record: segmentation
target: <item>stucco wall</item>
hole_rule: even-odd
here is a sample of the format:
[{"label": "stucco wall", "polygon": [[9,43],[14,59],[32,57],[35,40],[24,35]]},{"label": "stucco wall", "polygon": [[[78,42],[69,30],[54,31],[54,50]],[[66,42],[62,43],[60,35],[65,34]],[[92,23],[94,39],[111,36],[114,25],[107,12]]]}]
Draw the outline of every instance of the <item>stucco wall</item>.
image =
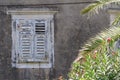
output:
[{"label": "stucco wall", "polygon": [[0,5],[21,5],[34,4],[52,4],[59,3],[57,4],[61,3],[59,4],[64,3],[75,3],[84,2],[88,2],[97,1],[95,0],[74,0],[76,1],[72,0],[0,0]]},{"label": "stucco wall", "polygon": [[[41,5],[33,6],[31,7],[38,8],[44,7],[51,8],[56,8],[58,9],[58,13],[55,16],[55,20],[54,18],[55,24],[55,44],[54,42],[55,48],[55,63],[53,72],[51,72],[48,74],[47,75],[55,78],[59,77],[61,75],[65,77],[67,77],[67,74],[70,69],[70,66],[74,59],[77,57],[79,49],[80,49],[84,42],[102,30],[104,30],[105,26],[107,28],[109,24],[109,17],[106,11],[101,11],[99,15],[96,15],[92,17],[89,19],[87,19],[87,16],[84,16],[80,15],[80,10],[84,8],[84,7],[89,4],[66,4],[62,5]],[[12,68],[11,65],[11,50],[12,45],[11,28],[11,16],[6,14],[6,11],[11,8],[17,9],[18,8],[22,8],[26,7],[29,8],[32,6],[28,5],[30,6],[4,6],[0,8],[0,80],[40,80],[44,80],[45,74],[45,72],[47,72],[50,70],[36,69],[20,69]],[[4,3],[9,4],[19,3],[21,1],[15,2],[14,0],[10,1],[12,2],[5,0]],[[33,1],[33,0],[30,0],[31,4]],[[36,1],[37,1],[41,2],[38,0],[34,1],[37,3]],[[25,3],[28,3],[28,1],[25,1]],[[67,1],[69,0],[64,0]]]},{"label": "stucco wall", "polygon": [[80,15],[80,10],[84,8],[87,5],[82,4],[80,5],[65,5],[59,6],[60,11],[59,11],[55,17],[55,48],[55,63],[56,71],[58,74],[58,75],[62,74],[64,75],[65,73],[66,75],[69,70],[71,63],[77,56],[79,50],[86,40],[87,41],[90,37],[94,36],[106,27],[107,28],[109,24],[109,17],[106,11],[102,11],[99,15],[96,15],[92,17],[89,19],[87,19],[87,16],[84,16]]}]

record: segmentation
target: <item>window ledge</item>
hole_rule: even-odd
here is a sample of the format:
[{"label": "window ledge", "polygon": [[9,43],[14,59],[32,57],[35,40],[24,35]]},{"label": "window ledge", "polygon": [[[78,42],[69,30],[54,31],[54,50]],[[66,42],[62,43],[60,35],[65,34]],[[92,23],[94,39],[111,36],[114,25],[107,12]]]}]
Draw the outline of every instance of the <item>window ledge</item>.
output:
[{"label": "window ledge", "polygon": [[30,9],[32,8],[27,9],[26,8],[24,9],[11,10],[7,10],[7,14],[16,15],[25,15],[34,14],[32,15],[41,14],[52,14],[52,15],[58,12],[58,11],[46,9],[32,9],[34,8]]}]

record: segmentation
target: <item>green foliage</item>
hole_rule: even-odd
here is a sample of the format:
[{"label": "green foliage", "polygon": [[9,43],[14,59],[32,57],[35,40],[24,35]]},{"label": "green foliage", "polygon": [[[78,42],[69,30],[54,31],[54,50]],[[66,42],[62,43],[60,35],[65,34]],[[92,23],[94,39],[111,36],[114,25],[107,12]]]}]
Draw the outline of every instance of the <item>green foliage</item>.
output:
[{"label": "green foliage", "polygon": [[112,25],[117,26],[119,26],[120,19],[120,15],[116,17],[112,24]]},{"label": "green foliage", "polygon": [[[118,27],[114,27],[107,29],[99,34],[95,37],[89,40],[83,47],[80,51],[80,55],[78,56],[78,60],[74,60],[76,61],[72,64],[72,68],[70,74],[69,72],[69,76],[70,80],[120,80],[120,51],[119,49],[116,51],[114,46],[116,41],[120,38],[120,27],[117,26],[119,26],[120,17],[118,14],[118,17],[114,20],[113,25]],[[102,9],[109,6],[109,5],[113,3],[115,4],[119,4],[120,2],[120,0],[99,0],[95,3],[91,4],[81,11],[82,14],[84,14],[88,13],[90,16],[95,14],[99,12]],[[81,56],[82,54],[82,58]]]},{"label": "green foliage", "polygon": [[117,38],[120,38],[120,27],[112,27],[108,29],[105,29],[107,30],[100,32],[102,33],[97,34],[96,37],[92,38],[86,42],[88,43],[85,44],[85,47],[84,45],[80,51],[80,53],[84,55],[84,54],[91,53],[95,50],[101,48],[102,45],[106,44],[106,42],[107,38],[111,38],[112,40],[110,44],[111,46],[113,43],[114,42],[119,39]]},{"label": "green foliage", "polygon": [[[110,5],[115,4],[113,5],[118,5],[119,7],[120,3],[120,0],[97,0],[97,2],[95,3],[93,3],[89,5],[81,11],[81,14],[86,14],[90,17],[92,15],[98,14],[101,9],[104,9],[109,8]],[[118,15],[114,20],[112,24],[112,26],[116,26],[119,27],[120,15]]]},{"label": "green foliage", "polygon": [[108,58],[108,55],[106,53],[100,54],[98,53],[96,57],[96,58],[91,57],[93,56],[87,55],[86,58],[86,62],[84,62],[84,63],[80,65],[79,62],[74,63],[73,66],[75,65],[77,67],[74,67],[69,75],[71,79],[76,80],[83,80],[81,79],[88,80],[116,80],[116,76],[119,72],[119,67],[120,65],[118,63],[120,62],[116,59],[118,59],[118,57],[119,56],[115,55],[112,57],[109,56]]},{"label": "green foliage", "polygon": [[99,11],[100,10],[107,7],[111,4],[113,3],[116,4],[120,4],[120,0],[97,0],[97,2],[89,5],[84,9],[80,12],[83,14],[89,13],[91,15],[98,13]]},{"label": "green foliage", "polygon": [[96,3],[89,5],[90,6],[86,8],[81,11],[82,15],[83,14],[87,13],[94,9],[95,10],[94,12],[98,11],[96,9],[95,11],[96,7],[97,6],[102,4],[99,2]]},{"label": "green foliage", "polygon": [[[109,29],[108,29],[103,32],[102,32],[95,37],[88,41],[88,43],[84,46],[80,52],[80,55],[82,54],[83,58],[82,58],[78,60],[73,63],[71,72],[69,74],[69,78],[72,80],[120,80],[120,73],[119,75],[120,70],[119,65],[120,67],[120,53],[119,51],[115,51],[114,48],[115,41],[117,41],[120,37],[120,28],[118,27],[113,27]],[[80,57],[82,56],[78,56]]]}]

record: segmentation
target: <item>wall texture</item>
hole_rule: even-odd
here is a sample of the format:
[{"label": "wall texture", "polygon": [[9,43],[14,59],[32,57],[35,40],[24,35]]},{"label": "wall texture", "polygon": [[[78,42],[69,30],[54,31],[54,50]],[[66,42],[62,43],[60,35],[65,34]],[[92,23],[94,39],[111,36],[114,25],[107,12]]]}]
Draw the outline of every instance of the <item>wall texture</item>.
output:
[{"label": "wall texture", "polygon": [[0,4],[3,5],[21,5],[34,4],[54,4],[59,3],[57,4],[62,3],[75,3],[78,2],[76,3],[83,2],[88,2],[97,1],[95,0],[74,0],[76,1],[70,0],[18,0],[20,1],[16,0],[0,0]]},{"label": "wall texture", "polygon": [[56,74],[58,75],[63,74],[67,74],[67,73],[69,70],[71,63],[77,56],[77,54],[79,50],[85,41],[86,41],[91,37],[98,33],[106,27],[107,28],[109,24],[109,19],[108,14],[104,11],[103,11],[98,15],[94,16],[89,19],[88,20],[86,16],[81,16],[79,11],[85,7],[85,4],[79,4],[77,5],[66,5],[58,6],[58,7],[60,10],[55,17],[55,48],[55,62],[56,72],[60,72]]},{"label": "wall texture", "polygon": [[[86,6],[88,5],[88,3],[84,3],[76,4],[75,3],[81,1],[92,1],[90,0],[77,0],[72,4],[62,4],[54,5],[56,4],[48,5],[47,5],[49,3],[68,2],[72,2],[74,1],[64,0],[56,0],[58,1],[52,0],[47,1],[43,0],[18,0],[20,1],[16,0],[0,0],[1,5],[5,5],[0,7],[0,80],[41,80],[45,80],[45,77],[49,77],[50,80],[53,80],[53,78],[57,78],[62,75],[63,76],[67,78],[67,73],[69,72],[71,64],[77,56],[79,50],[86,40],[87,41],[90,37],[94,36],[102,30],[109,27],[109,16],[107,12],[106,11],[102,11],[98,14],[100,15],[96,15],[88,19],[87,16],[80,15],[80,11]],[[54,34],[55,40],[55,63],[53,71],[51,73],[50,69],[20,69],[12,68],[11,65],[11,50],[12,45],[11,28],[11,15],[6,14],[6,11],[10,9],[13,8],[11,9],[24,8],[57,8],[58,12],[55,16],[55,36]],[[40,3],[46,4],[46,5],[26,5],[28,4],[39,4],[37,3],[42,4]],[[18,6],[15,4],[24,4],[22,3],[27,4],[25,5],[18,5]]]}]

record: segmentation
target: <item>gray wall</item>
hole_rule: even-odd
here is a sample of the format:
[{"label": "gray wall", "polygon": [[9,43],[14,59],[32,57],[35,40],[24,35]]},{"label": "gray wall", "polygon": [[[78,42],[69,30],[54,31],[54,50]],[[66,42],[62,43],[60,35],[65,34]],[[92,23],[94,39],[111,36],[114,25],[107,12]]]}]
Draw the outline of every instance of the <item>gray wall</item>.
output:
[{"label": "gray wall", "polygon": [[[5,1],[0,0],[1,5],[5,4],[5,5],[0,7],[0,80],[40,80],[44,80],[45,70],[41,69],[20,69],[12,68],[11,65],[11,49],[12,45],[11,28],[11,16],[6,14],[6,10],[7,10],[11,8],[17,9],[15,8],[32,8],[30,7],[39,8],[45,8],[43,7],[52,8],[56,8],[58,9],[58,13],[55,16],[55,64],[53,72],[50,72],[50,74],[48,74],[48,76],[56,78],[60,76],[61,75],[65,77],[67,77],[67,73],[69,72],[71,63],[72,63],[75,58],[77,57],[78,53],[79,50],[85,41],[94,36],[106,27],[106,28],[109,27],[109,15],[105,12],[107,11],[101,11],[99,15],[96,15],[92,17],[89,19],[87,19],[87,16],[84,16],[80,15],[80,11],[86,6],[88,5],[88,3],[72,4],[60,4],[56,5],[52,4],[53,5],[47,5],[49,3],[68,2],[72,2],[74,1],[64,0],[56,0],[58,1],[53,0],[49,1],[39,0],[3,0]],[[40,3],[47,4],[45,5],[26,5],[28,4],[42,4]],[[76,0],[76,2],[81,2],[86,0]],[[24,4],[22,3],[27,4],[25,5],[15,5],[18,4]],[[87,0],[90,1],[92,0]]]},{"label": "gray wall", "polygon": [[107,28],[109,24],[109,18],[108,14],[104,11],[103,11],[98,15],[94,16],[89,19],[85,16],[80,15],[80,10],[84,8],[87,5],[83,4],[80,4],[76,5],[66,5],[58,6],[60,10],[59,13],[57,13],[55,21],[56,21],[55,26],[55,59],[56,65],[55,63],[56,71],[57,72],[59,72],[58,75],[63,74],[67,74],[67,71],[68,73],[72,61],[77,57],[79,49],[80,49],[84,42],[88,40],[89,38],[94,36],[106,27]]},{"label": "gray wall", "polygon": [[74,0],[76,1],[72,0],[0,0],[0,4],[3,5],[21,5],[34,4],[49,4],[62,3],[71,3],[71,2],[73,3],[76,2],[74,3],[78,2],[76,3],[83,2],[88,2],[97,1],[95,0]]}]

